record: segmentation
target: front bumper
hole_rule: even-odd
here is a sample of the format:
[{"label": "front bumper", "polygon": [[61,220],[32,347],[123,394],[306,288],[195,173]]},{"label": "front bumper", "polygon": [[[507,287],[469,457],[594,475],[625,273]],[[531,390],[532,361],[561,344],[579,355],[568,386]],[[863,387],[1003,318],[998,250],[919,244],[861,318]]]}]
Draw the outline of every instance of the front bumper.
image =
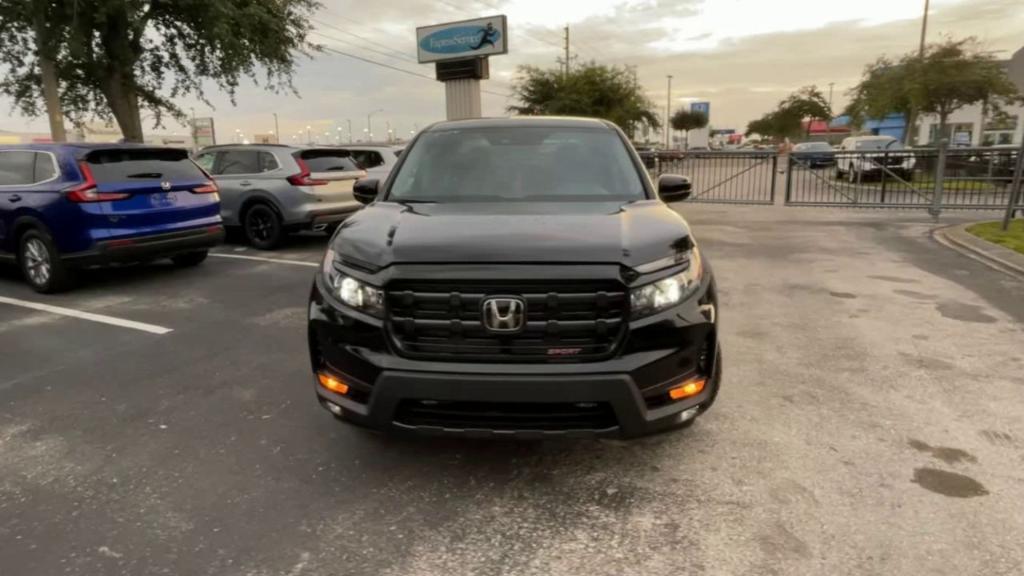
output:
[{"label": "front bumper", "polygon": [[[397,356],[386,333],[374,319],[345,308],[322,292],[319,280],[314,283],[309,310],[309,338],[314,387],[320,403],[349,422],[381,431],[489,437],[500,436],[539,438],[554,436],[639,436],[679,426],[712,405],[722,380],[717,338],[717,318],[700,311],[717,305],[710,273],[701,292],[676,309],[631,324],[628,337],[615,357],[600,362],[512,364],[422,361]],[[695,396],[676,401],[668,399],[668,389],[692,377],[707,377],[705,389]],[[318,383],[317,372],[333,376],[350,386],[345,396],[328,390]]]},{"label": "front bumper", "polygon": [[64,255],[64,260],[73,265],[86,267],[122,263],[132,263],[212,248],[222,243],[226,232],[221,224],[199,228],[160,234],[97,242],[94,248],[88,251]]}]

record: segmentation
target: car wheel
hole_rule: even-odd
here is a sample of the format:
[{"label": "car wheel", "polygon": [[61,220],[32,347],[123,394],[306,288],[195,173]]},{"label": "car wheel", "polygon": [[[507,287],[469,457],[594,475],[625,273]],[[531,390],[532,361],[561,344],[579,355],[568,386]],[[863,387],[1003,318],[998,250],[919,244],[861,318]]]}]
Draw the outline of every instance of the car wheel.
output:
[{"label": "car wheel", "polygon": [[276,211],[267,204],[260,203],[252,206],[246,211],[243,222],[246,239],[250,245],[261,250],[272,250],[279,246],[283,239],[284,233],[282,222]]},{"label": "car wheel", "polygon": [[182,267],[191,267],[199,265],[207,259],[208,255],[208,250],[200,250],[176,255],[171,257],[172,262],[177,266]]},{"label": "car wheel", "polygon": [[67,290],[73,286],[74,282],[73,274],[61,258],[50,235],[42,231],[34,229],[28,231],[20,238],[18,258],[24,278],[33,290],[40,293],[55,293]]}]

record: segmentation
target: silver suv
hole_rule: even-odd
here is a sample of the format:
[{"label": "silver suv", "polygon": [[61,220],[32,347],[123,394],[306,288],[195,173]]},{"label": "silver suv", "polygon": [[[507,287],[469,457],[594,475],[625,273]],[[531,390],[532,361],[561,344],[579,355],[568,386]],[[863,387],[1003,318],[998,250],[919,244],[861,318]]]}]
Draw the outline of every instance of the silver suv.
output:
[{"label": "silver suv", "polygon": [[362,206],[354,198],[352,192],[354,182],[367,175],[353,160],[349,151],[335,148],[303,148],[280,145],[260,144],[256,145],[224,145],[205,148],[196,156],[196,162],[212,176],[220,189],[221,213],[225,226],[241,228],[248,243],[259,249],[268,250],[276,248],[289,232],[302,230],[329,231]]}]

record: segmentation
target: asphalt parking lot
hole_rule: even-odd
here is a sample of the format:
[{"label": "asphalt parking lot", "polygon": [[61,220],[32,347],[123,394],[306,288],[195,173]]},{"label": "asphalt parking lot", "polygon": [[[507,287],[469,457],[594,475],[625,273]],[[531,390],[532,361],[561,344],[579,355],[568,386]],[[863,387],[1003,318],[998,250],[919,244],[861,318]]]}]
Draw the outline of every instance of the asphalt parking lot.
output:
[{"label": "asphalt parking lot", "polygon": [[[192,575],[677,574],[1020,574],[1024,564],[1024,285],[934,242],[924,213],[697,205],[683,207],[719,279],[726,378],[717,405],[691,429],[632,441],[507,442],[385,438],[340,425],[316,404],[311,387],[305,340],[305,302],[325,239],[304,236],[277,253],[259,253],[228,244],[196,270],[174,270],[169,264],[94,273],[80,290],[51,298],[34,294],[8,269],[0,270],[0,297],[104,316],[106,323],[0,302],[0,575],[188,574]],[[949,223],[977,215],[944,216]]]}]

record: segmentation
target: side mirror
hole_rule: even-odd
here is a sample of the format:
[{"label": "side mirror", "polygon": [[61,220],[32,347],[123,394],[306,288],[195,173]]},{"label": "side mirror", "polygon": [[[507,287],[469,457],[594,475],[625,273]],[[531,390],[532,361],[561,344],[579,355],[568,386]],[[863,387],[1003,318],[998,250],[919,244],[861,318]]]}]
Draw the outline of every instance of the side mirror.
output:
[{"label": "side mirror", "polygon": [[353,188],[353,194],[356,200],[363,204],[368,204],[374,201],[378,195],[379,179],[363,179],[355,181]]},{"label": "side mirror", "polygon": [[684,176],[667,174],[659,177],[658,182],[658,195],[661,200],[668,203],[686,200],[691,196],[692,190],[692,185],[689,178]]}]

